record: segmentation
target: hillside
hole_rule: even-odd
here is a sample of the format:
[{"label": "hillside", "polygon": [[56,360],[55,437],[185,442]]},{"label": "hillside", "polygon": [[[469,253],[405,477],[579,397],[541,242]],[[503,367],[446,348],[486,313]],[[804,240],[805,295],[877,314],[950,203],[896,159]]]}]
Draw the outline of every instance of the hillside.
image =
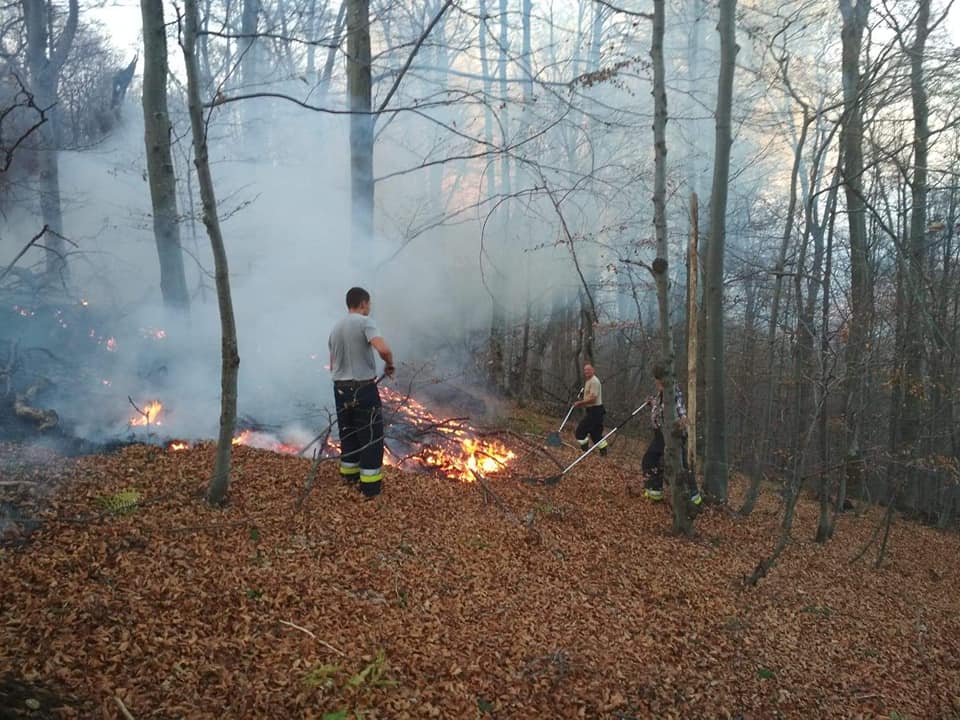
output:
[{"label": "hillside", "polygon": [[[229,507],[211,510],[199,497],[213,459],[210,445],[174,453],[156,447],[132,446],[114,454],[56,461],[64,480],[45,508],[43,525],[24,543],[6,543],[0,561],[0,699],[0,717],[157,718],[760,718],[960,718],[960,577],[956,561],[957,536],[902,522],[895,524],[887,562],[878,572],[869,560],[849,562],[880,520],[880,511],[842,516],[834,540],[823,548],[811,542],[817,508],[802,499],[793,546],[759,588],[745,589],[741,582],[772,545],[779,517],[776,494],[768,493],[748,520],[711,507],[698,518],[695,540],[670,537],[668,508],[625,493],[625,477],[635,470],[633,457],[591,458],[554,488],[524,485],[511,476],[489,481],[504,505],[486,500],[479,486],[391,470],[384,495],[369,503],[339,482],[334,464],[326,465],[301,511],[295,508],[310,461],[239,447]],[[134,507],[105,508],[103,498],[132,488],[141,494]],[[511,473],[517,477],[534,470],[530,457]]]}]

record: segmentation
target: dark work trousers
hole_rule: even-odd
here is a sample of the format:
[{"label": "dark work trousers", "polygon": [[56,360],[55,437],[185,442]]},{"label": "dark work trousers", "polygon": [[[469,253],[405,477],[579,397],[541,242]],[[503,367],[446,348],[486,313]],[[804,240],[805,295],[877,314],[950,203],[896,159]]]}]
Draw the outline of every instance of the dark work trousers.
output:
[{"label": "dark work trousers", "polygon": [[[663,461],[665,446],[665,439],[661,429],[655,429],[653,438],[642,459],[642,468],[645,478],[646,489],[657,492],[662,492],[663,482]],[[698,493],[695,477],[692,472],[687,472],[688,466],[686,454],[687,444],[687,439],[685,435],[681,440],[680,445],[682,474],[686,479],[691,497]]]},{"label": "dark work trousers", "polygon": [[382,465],[384,449],[384,429],[381,403],[377,385],[373,380],[362,382],[335,382],[334,386],[341,450],[340,473],[345,480],[359,483],[359,487],[365,496],[371,497],[380,493],[382,485]]},{"label": "dark work trousers", "polygon": [[603,436],[603,420],[605,413],[603,405],[585,407],[586,413],[579,423],[576,429],[575,434],[576,439],[581,448],[586,449],[588,445],[588,436],[596,444],[602,440]]}]

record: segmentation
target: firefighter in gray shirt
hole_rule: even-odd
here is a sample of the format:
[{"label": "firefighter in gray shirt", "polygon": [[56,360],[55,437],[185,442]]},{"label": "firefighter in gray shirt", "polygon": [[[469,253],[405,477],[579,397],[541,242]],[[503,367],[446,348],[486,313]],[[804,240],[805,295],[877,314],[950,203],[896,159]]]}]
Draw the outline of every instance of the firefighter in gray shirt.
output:
[{"label": "firefighter in gray shirt", "polygon": [[369,499],[379,494],[382,486],[382,464],[384,448],[384,430],[381,403],[376,381],[377,372],[374,350],[385,363],[384,374],[392,378],[394,371],[393,354],[370,316],[370,294],[362,288],[354,287],[347,292],[346,299],[348,314],[334,325],[329,337],[330,365],[333,381],[341,448],[340,473],[344,480],[357,483],[364,496]]}]

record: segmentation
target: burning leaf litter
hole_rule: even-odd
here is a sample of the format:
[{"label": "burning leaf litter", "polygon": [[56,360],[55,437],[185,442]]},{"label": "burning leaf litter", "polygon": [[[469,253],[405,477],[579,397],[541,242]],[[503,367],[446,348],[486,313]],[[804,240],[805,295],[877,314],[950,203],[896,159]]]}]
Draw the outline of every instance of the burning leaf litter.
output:
[{"label": "burning leaf litter", "polygon": [[[504,471],[517,456],[515,452],[500,441],[483,437],[462,419],[448,419],[440,418],[411,396],[402,394],[388,388],[381,388],[387,425],[387,435],[384,464],[388,466],[439,471],[449,478],[473,483],[477,474],[488,475]],[[308,442],[295,442],[266,431],[247,428],[240,431],[233,439],[233,445],[244,445],[283,454],[300,455]],[[159,400],[151,400],[136,410],[129,420],[130,427],[162,426],[167,409]],[[340,451],[335,440],[328,438],[326,446],[320,450],[330,456]],[[175,451],[190,447],[189,441],[177,440],[167,444],[168,450]]]}]

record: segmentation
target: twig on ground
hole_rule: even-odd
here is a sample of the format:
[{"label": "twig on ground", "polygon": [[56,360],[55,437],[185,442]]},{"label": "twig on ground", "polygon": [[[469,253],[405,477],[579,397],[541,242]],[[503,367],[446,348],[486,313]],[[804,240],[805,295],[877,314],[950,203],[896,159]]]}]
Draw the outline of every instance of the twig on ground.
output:
[{"label": "twig on ground", "polygon": [[283,620],[278,621],[284,625],[291,627],[300,631],[308,635],[313,639],[317,639],[315,634],[311,631],[303,627],[291,622]]},{"label": "twig on ground", "polygon": [[116,696],[113,697],[115,703],[118,707],[125,720],[135,720],[134,716],[130,713],[120,698]]},{"label": "twig on ground", "polygon": [[294,623],[280,619],[280,623],[298,630],[306,634],[328,649],[344,657],[345,653],[323,640],[316,637],[314,633],[307,629]]}]

